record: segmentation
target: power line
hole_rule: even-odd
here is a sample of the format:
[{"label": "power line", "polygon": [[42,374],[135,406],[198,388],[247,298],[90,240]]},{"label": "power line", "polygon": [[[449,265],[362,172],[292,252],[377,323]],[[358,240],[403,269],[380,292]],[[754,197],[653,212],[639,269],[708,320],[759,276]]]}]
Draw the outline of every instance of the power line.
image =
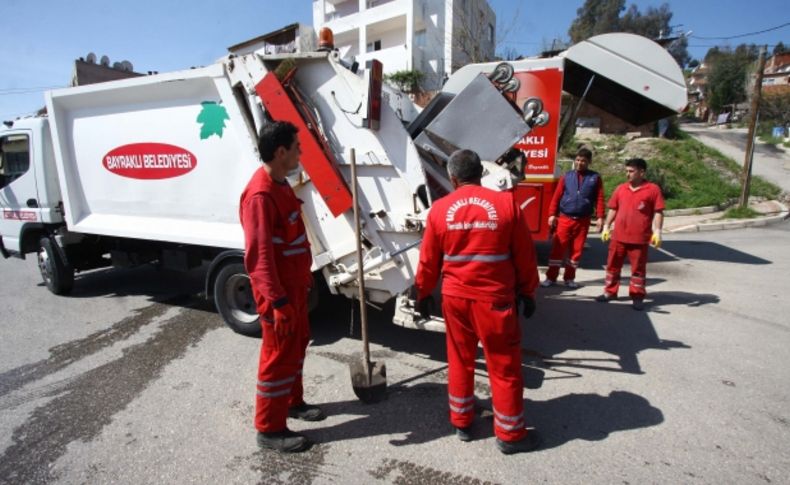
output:
[{"label": "power line", "polygon": [[26,94],[44,91],[52,89],[57,89],[62,88],[67,86],[59,85],[57,86],[52,86],[30,87],[12,88],[8,88],[0,89],[0,96],[5,95]]},{"label": "power line", "polygon": [[790,25],[790,22],[786,22],[786,23],[773,27],[759,31],[736,35],[724,37],[708,37],[693,35],[689,36],[694,38],[706,40],[727,40],[755,35],[777,30],[786,26]]}]

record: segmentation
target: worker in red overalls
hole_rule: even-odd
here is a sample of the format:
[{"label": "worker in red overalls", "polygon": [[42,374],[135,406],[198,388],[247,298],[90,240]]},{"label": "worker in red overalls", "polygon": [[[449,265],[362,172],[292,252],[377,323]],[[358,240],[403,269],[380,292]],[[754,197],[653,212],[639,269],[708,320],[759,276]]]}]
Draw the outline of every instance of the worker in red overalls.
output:
[{"label": "worker in red overalls", "polygon": [[[597,216],[596,231],[601,232],[604,215],[604,193],[602,179],[598,173],[588,169],[593,157],[590,149],[582,148],[577,151],[574,163],[574,170],[568,171],[557,186],[549,207],[548,225],[553,230],[552,245],[545,279],[540,285],[546,288],[555,284],[561,267],[564,263],[564,272],[563,277],[565,285],[570,288],[578,288],[575,278],[593,215]],[[563,259],[569,250],[571,250],[568,259]]]},{"label": "worker in red overalls", "polygon": [[442,274],[442,309],[445,321],[448,358],[450,420],[459,439],[469,442],[475,406],[474,373],[478,341],[482,344],[491,385],[496,445],[505,454],[530,451],[541,445],[538,432],[525,429],[523,413],[523,383],[521,363],[521,333],[517,311],[517,300],[523,301],[523,314],[528,319],[535,311],[534,292],[539,282],[534,246],[524,218],[511,192],[498,192],[479,186],[483,168],[479,156],[471,150],[458,150],[450,156],[447,168],[455,191],[434,202],[430,210],[421,248],[416,281],[419,311],[425,319],[429,316],[432,292]]},{"label": "worker in red overalls", "polygon": [[260,318],[263,334],[259,364],[254,424],[258,431],[257,442],[262,447],[284,452],[294,452],[306,450],[312,444],[306,437],[289,430],[285,424],[288,416],[313,422],[324,419],[325,415],[319,407],[306,404],[303,398],[302,369],[310,334],[308,318],[307,297],[314,280],[310,271],[312,259],[301,214],[301,203],[286,179],[287,174],[299,167],[300,149],[296,127],[289,122],[275,122],[266,125],[261,132],[258,145],[264,164],[255,172],[241,196],[240,217],[245,237],[245,268],[250,277],[252,291]]},{"label": "worker in red overalls", "polygon": [[645,160],[636,158],[625,161],[627,181],[616,188],[607,204],[609,209],[601,236],[605,243],[611,239],[607,261],[604,293],[595,299],[603,303],[616,299],[620,282],[621,271],[626,255],[629,259],[631,267],[629,290],[633,309],[642,311],[644,307],[648,243],[657,248],[661,245],[661,234],[665,204],[660,188],[644,178],[647,168]]}]

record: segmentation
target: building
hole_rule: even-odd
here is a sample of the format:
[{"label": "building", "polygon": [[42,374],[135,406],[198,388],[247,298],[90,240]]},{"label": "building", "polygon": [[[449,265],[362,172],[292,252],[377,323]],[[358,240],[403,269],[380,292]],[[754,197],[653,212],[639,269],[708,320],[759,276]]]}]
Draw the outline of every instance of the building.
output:
[{"label": "building", "polygon": [[235,55],[242,56],[263,49],[264,54],[274,54],[304,52],[316,51],[316,47],[315,34],[312,27],[295,23],[277,30],[242,42],[228,47],[228,51]]},{"label": "building", "polygon": [[75,60],[70,85],[73,86],[79,86],[122,79],[143,76],[143,73],[134,72],[132,64],[128,61],[115,62],[111,64],[108,56],[103,56],[97,61],[96,54],[90,53],[86,57]]},{"label": "building", "polygon": [[706,96],[708,80],[707,80],[710,70],[709,66],[704,62],[699,64],[692,70],[687,79],[688,84],[689,106],[693,112],[695,117],[699,119],[707,119],[708,115],[708,108],[706,100]]},{"label": "building", "polygon": [[354,58],[363,69],[366,61],[375,58],[382,62],[385,74],[405,70],[417,70],[423,73],[422,88],[430,91],[440,89],[444,80],[455,70],[470,62],[482,62],[494,59],[496,17],[486,0],[313,0],[313,19],[316,32],[322,27],[328,27],[333,31],[335,44],[343,58]]},{"label": "building", "polygon": [[763,72],[762,89],[763,93],[790,92],[790,52],[787,53],[777,54],[771,57],[767,62]]}]

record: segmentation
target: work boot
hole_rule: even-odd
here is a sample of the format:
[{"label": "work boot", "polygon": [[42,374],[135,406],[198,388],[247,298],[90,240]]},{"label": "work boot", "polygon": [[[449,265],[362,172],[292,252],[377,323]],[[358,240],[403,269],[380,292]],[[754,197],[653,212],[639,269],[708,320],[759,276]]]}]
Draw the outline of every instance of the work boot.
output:
[{"label": "work boot", "polygon": [[543,287],[549,287],[553,286],[556,282],[552,280],[548,279],[546,279],[540,283],[540,286]]},{"label": "work boot", "polygon": [[644,308],[644,304],[643,299],[635,298],[632,301],[632,308],[637,311],[642,311]]},{"label": "work boot", "polygon": [[577,289],[581,286],[573,280],[568,280],[566,281],[565,282],[565,286],[571,289]]},{"label": "work boot", "polygon": [[258,445],[262,448],[274,450],[283,453],[292,453],[304,451],[310,447],[312,443],[308,438],[298,433],[296,433],[286,428],[285,430],[277,432],[258,432],[256,439]]},{"label": "work boot", "polygon": [[535,430],[531,430],[524,438],[518,441],[510,442],[503,441],[498,438],[496,440],[496,445],[500,452],[507,455],[511,454],[534,451],[542,445],[542,439],[539,433]]},{"label": "work boot", "polygon": [[472,440],[471,429],[471,425],[464,428],[454,427],[456,436],[460,441],[464,442],[468,442]]},{"label": "work boot", "polygon": [[595,300],[600,303],[607,303],[616,299],[616,295],[608,293],[604,293],[600,295],[599,295]]},{"label": "work boot", "polygon": [[289,417],[306,421],[321,421],[327,417],[320,407],[314,405],[310,405],[306,403],[302,403],[302,404],[295,406],[289,408],[288,415]]}]

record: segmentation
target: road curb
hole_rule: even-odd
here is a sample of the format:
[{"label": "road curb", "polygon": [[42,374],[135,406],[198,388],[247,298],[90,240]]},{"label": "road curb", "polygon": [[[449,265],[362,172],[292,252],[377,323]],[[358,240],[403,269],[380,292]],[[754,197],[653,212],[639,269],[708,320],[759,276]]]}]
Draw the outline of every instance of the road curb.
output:
[{"label": "road curb", "polygon": [[665,217],[685,216],[692,215],[702,215],[720,211],[722,210],[722,206],[705,206],[703,207],[679,209],[666,210],[664,211]]},{"label": "road curb", "polygon": [[714,222],[691,224],[670,229],[665,229],[665,233],[683,233],[713,231],[766,226],[780,222],[788,218],[790,211],[787,206],[777,201],[773,201],[782,207],[780,212],[774,215],[764,216],[751,219],[732,219]]}]

